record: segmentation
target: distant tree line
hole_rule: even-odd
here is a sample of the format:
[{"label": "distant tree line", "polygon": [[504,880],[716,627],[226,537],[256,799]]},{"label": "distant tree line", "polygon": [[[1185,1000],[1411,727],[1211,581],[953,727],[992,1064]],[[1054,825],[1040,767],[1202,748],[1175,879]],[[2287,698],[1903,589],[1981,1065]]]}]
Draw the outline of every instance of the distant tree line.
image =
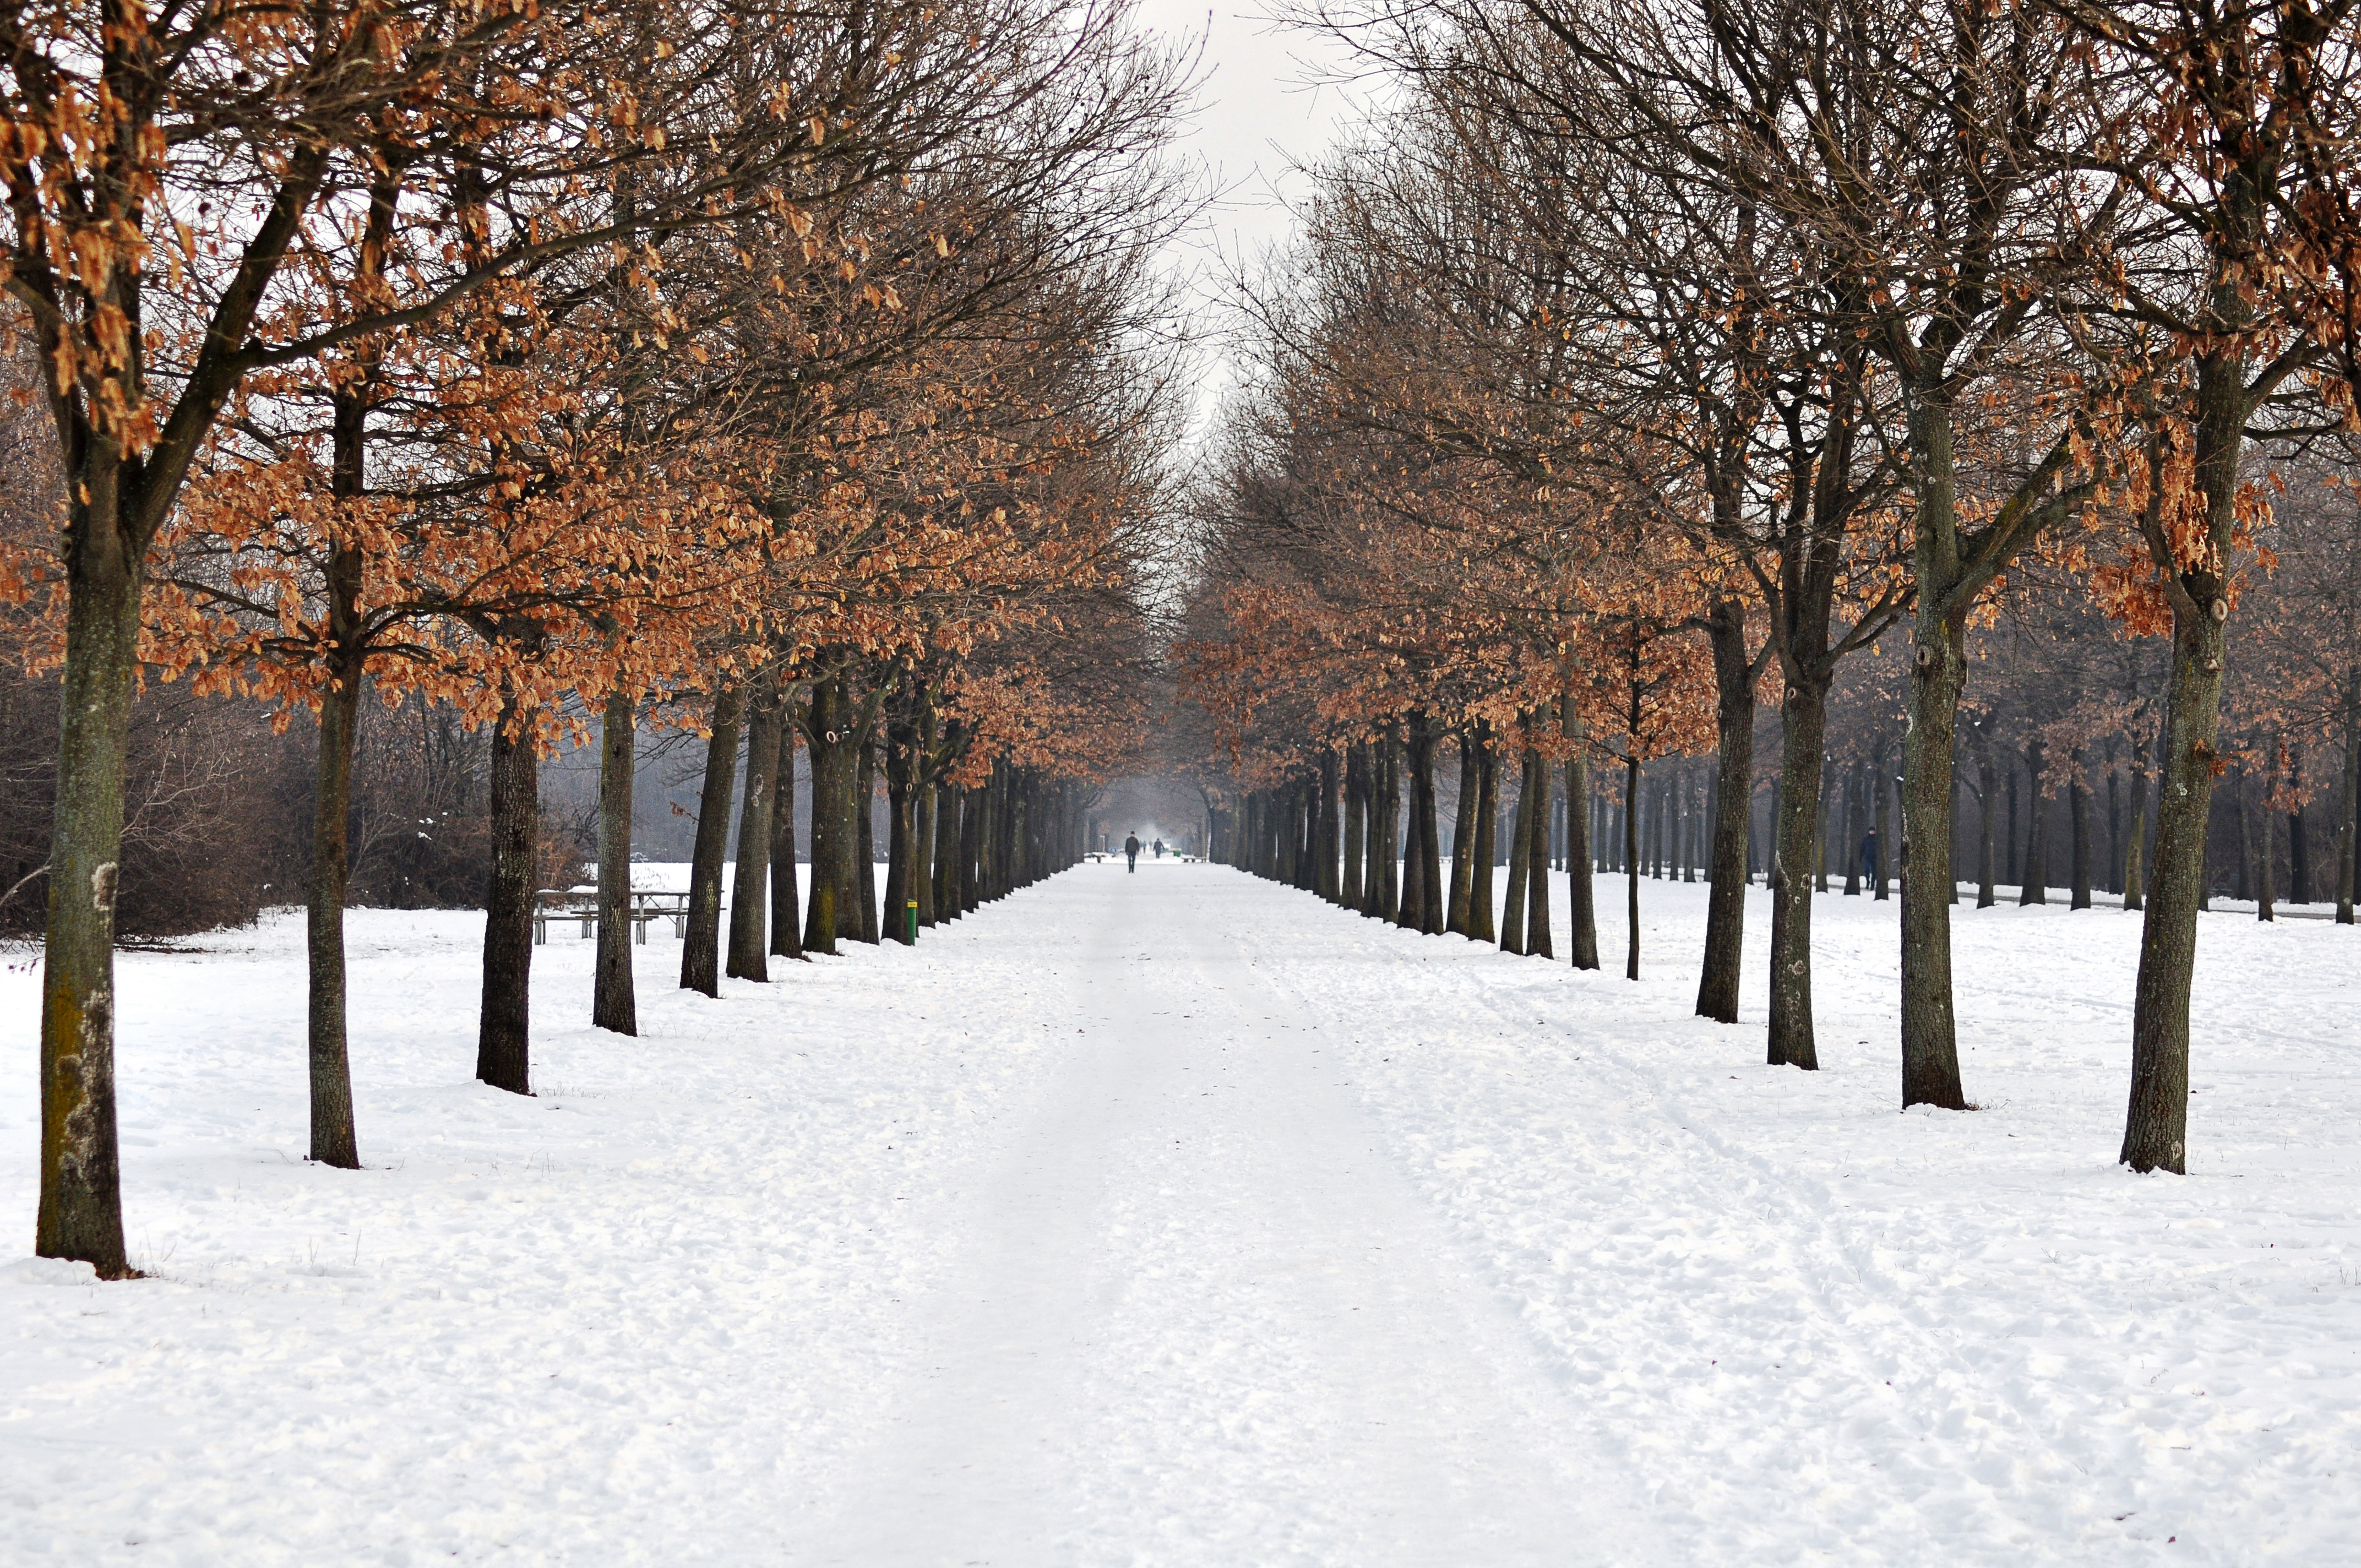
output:
[{"label": "distant tree line", "polygon": [[[1406,926],[1552,951],[1538,871],[1547,858],[1628,868],[1626,974],[1639,975],[1638,872],[1678,855],[1711,881],[1698,1013],[1734,1023],[1749,871],[1771,886],[1767,1060],[1814,1069],[1812,900],[1824,874],[1869,883],[1899,903],[1901,1103],[1964,1108],[1949,932],[1961,887],[1989,904],[2007,866],[2023,888],[2120,889],[2144,919],[2123,1160],[2140,1170],[2186,1168],[2190,993],[2200,913],[2223,878],[2269,913],[2293,883],[2351,919],[2361,734],[2361,457],[2354,400],[2361,221],[2350,150],[2361,127],[2361,25],[2346,0],[2224,10],[2143,0],[1855,0],[1796,8],[1734,0],[1430,0],[1406,8],[1307,0],[1295,13],[1387,82],[1385,115],[1318,169],[1301,244],[1239,290],[1260,358],[1195,499],[1197,565],[1184,649],[1218,853]],[[1600,963],[1589,875],[1574,878],[1572,962]],[[1494,841],[1505,841],[1507,916],[1494,931]]]},{"label": "distant tree line", "polygon": [[[125,1275],[116,1166],[114,953],[118,934],[237,917],[299,883],[307,916],[311,1157],[338,1168],[359,1163],[346,1034],[345,908],[356,898],[486,906],[478,1077],[530,1092],[529,962],[540,892],[596,860],[598,1025],[632,1033],[632,787],[642,730],[686,735],[704,754],[681,984],[704,991],[843,940],[904,939],[1079,855],[1087,794],[1139,745],[1139,684],[1156,663],[1141,576],[1170,483],[1159,460],[1179,420],[1171,291],[1152,264],[1189,199],[1161,156],[1190,89],[1183,62],[1094,0],[932,0],[781,8],[569,0],[332,0],[323,7],[67,4],[12,17],[0,63],[0,259],[20,362],[14,436],[41,455],[0,554],[11,660],[0,724],[53,737],[0,782],[0,850],[44,901],[39,1251]],[[579,833],[544,808],[540,761],[589,744],[600,757],[598,809]],[[254,849],[248,878],[199,886],[188,857]],[[788,810],[801,757],[813,799],[807,848]],[[721,873],[734,822],[738,896],[722,927]],[[867,845],[891,846],[882,888]]]}]

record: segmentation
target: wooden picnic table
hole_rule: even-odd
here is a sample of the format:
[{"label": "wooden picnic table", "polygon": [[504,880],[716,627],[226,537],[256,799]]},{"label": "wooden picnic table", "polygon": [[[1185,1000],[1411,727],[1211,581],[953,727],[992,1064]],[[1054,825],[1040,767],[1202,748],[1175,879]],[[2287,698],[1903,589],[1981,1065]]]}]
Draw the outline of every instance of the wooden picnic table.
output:
[{"label": "wooden picnic table", "polygon": [[[594,936],[598,916],[597,889],[579,888],[539,891],[534,916],[534,942],[545,945],[549,923],[558,920],[577,920],[581,938]],[[657,918],[670,918],[675,938],[684,938],[689,894],[684,891],[634,889],[631,894],[631,907],[628,916],[637,944],[646,944],[648,926]]]}]

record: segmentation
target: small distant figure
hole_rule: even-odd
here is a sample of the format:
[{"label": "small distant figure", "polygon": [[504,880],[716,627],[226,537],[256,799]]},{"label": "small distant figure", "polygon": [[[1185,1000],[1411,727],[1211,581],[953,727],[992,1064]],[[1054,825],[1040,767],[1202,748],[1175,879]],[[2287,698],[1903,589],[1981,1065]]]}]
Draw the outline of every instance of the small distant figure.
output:
[{"label": "small distant figure", "polygon": [[1152,848],[1155,858],[1160,861],[1166,851],[1166,846],[1163,840],[1159,838],[1154,841]]},{"label": "small distant figure", "polygon": [[1862,840],[1860,852],[1861,876],[1863,883],[1874,883],[1879,860],[1879,846],[1877,833],[1872,828]]},{"label": "small distant figure", "polygon": [[1136,874],[1137,857],[1143,846],[1134,834],[1127,837],[1124,847],[1127,861],[1127,870]]}]

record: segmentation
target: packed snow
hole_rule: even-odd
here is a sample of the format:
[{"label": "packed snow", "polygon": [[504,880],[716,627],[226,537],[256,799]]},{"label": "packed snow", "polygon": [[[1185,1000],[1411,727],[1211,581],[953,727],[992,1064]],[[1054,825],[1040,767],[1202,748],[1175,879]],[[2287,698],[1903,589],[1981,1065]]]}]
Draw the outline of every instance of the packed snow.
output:
[{"label": "packed snow", "polygon": [[1960,909],[1956,930],[1970,1113],[1896,1113],[1894,904],[1831,894],[1816,904],[1820,1073],[1762,1066],[1763,895],[1751,894],[1747,1022],[1727,1028],[1691,1017],[1705,888],[1645,882],[1642,981],[1621,980],[1620,880],[1599,878],[1605,973],[1393,930],[1228,869],[1148,860],[1082,866],[900,947],[796,964],[712,1000],[675,989],[680,947],[661,922],[639,957],[640,1038],[588,1028],[591,945],[562,923],[535,955],[535,1098],[472,1082],[480,915],[356,911],[350,921],[359,1174],[305,1164],[301,916],[119,960],[126,1234],[147,1281],[98,1286],[85,1266],[33,1259],[37,971],[25,952],[0,977],[0,1208],[19,1228],[0,1266],[0,1562],[91,1563],[1422,1564],[1774,1563],[2201,1563],[2351,1561],[2361,1523],[2361,1059],[2352,928],[2203,917],[2189,1177],[2136,1177],[2117,1166],[2138,918],[2113,909]]}]

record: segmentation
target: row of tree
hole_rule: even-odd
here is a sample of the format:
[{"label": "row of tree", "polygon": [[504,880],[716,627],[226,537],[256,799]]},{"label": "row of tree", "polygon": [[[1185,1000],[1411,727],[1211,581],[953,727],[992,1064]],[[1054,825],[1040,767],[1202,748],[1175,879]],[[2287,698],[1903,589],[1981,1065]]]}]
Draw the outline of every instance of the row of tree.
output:
[{"label": "row of tree", "polygon": [[[1170,302],[1150,265],[1184,202],[1160,155],[1187,93],[1185,64],[1133,31],[1121,4],[1036,0],[683,6],[667,0],[330,0],[325,5],[190,6],[65,3],[0,21],[0,176],[8,194],[0,264],[49,436],[43,469],[61,504],[0,566],[27,663],[59,682],[41,1020],[41,1190],[36,1248],[121,1277],[113,971],[135,690],[173,681],[317,725],[308,881],[311,1157],[356,1167],[343,933],[363,701],[452,717],[486,738],[487,924],[478,1077],[529,1092],[528,974],[542,865],[540,757],[598,738],[598,1024],[634,1029],[629,940],[634,744],[645,723],[692,731],[708,748],[682,984],[715,992],[719,970],[762,979],[768,957],[895,935],[973,906],[1078,853],[1080,787],[1132,747],[1148,646],[1139,568],[1162,497]],[[813,782],[810,913],[797,913],[790,786],[799,742]],[[865,850],[873,778],[883,773],[893,822],[883,920]],[[720,872],[735,806],[739,889],[724,948]]]},{"label": "row of tree", "polygon": [[[1201,555],[1187,655],[1236,857],[1320,887],[1357,840],[1362,904],[1426,929],[1484,931],[1488,854],[1444,874],[1433,846],[1434,762],[1456,740],[1462,842],[1483,843],[1500,774],[1587,803],[1595,766],[1636,802],[1653,761],[1710,753],[1709,908],[1699,1013],[1734,1022],[1750,821],[1759,767],[1771,780],[1769,1061],[1814,1068],[1810,895],[1830,802],[1857,825],[1886,815],[1900,896],[1902,1102],[1964,1108],[1949,951],[1962,795],[1994,794],[1996,744],[2027,758],[2032,794],[2088,788],[2093,755],[2121,760],[2144,863],[2123,881],[2145,911],[2123,1159],[2138,1169],[2185,1169],[2190,987],[2217,779],[2234,771],[2282,813],[2327,782],[2349,800],[2361,763],[2352,280],[2361,245],[2347,150],[2361,125],[2361,40],[2349,0],[2224,10],[2147,0],[1655,0],[1624,5],[1435,0],[1417,7],[1310,6],[1301,14],[1390,82],[1385,124],[1320,169],[1301,249],[1244,294],[1263,360],[1198,504]],[[1902,666],[1850,784],[1836,789],[1828,726],[1841,679],[1891,643]],[[1510,857],[1508,927],[1531,947],[1532,876]],[[1574,959],[1596,963],[1586,877],[1576,877]],[[1394,788],[1410,807],[1399,894],[1389,872]],[[1774,708],[1777,752],[1756,760],[1758,704]],[[1641,811],[1624,811],[1621,863],[1639,863]],[[1588,864],[1588,812],[1573,811],[1571,862]]]}]

